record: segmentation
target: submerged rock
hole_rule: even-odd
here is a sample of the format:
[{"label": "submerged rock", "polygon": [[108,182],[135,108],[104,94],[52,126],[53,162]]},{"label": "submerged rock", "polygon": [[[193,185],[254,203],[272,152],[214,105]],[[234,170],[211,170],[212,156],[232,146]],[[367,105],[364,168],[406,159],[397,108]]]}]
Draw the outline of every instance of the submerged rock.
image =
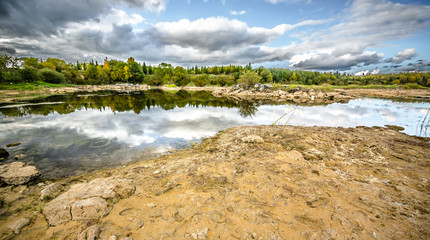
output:
[{"label": "submerged rock", "polygon": [[13,147],[18,146],[22,143],[18,142],[16,143],[11,143],[6,145],[6,147]]},{"label": "submerged rock", "polygon": [[42,174],[33,166],[27,166],[25,163],[21,162],[12,162],[14,163],[7,164],[0,166],[0,180],[8,184],[13,185],[19,185],[24,184],[40,176]]},{"label": "submerged rock", "polygon": [[86,183],[81,183],[73,185],[69,190],[45,205],[43,212],[50,225],[55,226],[72,220],[91,219],[97,219],[108,214],[110,210],[107,207],[106,199],[125,198],[131,195],[135,191],[135,187],[130,180],[115,178],[99,178]]},{"label": "submerged rock", "polygon": [[3,148],[0,148],[0,159],[5,159],[9,157],[9,153]]}]

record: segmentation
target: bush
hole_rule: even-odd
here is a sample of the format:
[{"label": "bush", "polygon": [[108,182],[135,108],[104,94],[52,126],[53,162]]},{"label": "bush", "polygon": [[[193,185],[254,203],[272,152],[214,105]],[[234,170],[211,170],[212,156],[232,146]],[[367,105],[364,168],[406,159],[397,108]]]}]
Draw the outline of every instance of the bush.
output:
[{"label": "bush", "polygon": [[414,83],[409,83],[402,86],[407,89],[418,89],[425,88],[425,87],[418,85],[420,84]]},{"label": "bush", "polygon": [[239,77],[238,82],[239,85],[244,88],[247,89],[254,86],[255,84],[259,83],[261,78],[257,73],[248,71],[250,72],[245,72],[244,74]]},{"label": "bush", "polygon": [[206,74],[201,74],[203,75],[198,75],[193,77],[191,81],[197,86],[200,87],[202,87],[208,84],[209,80],[209,76]]},{"label": "bush", "polygon": [[49,83],[58,84],[62,84],[66,83],[66,80],[64,75],[58,72],[46,68],[39,71],[40,79],[45,82]]},{"label": "bush", "polygon": [[38,70],[36,68],[28,66],[25,67],[19,70],[19,73],[22,79],[23,80],[27,82],[34,82],[39,80]]}]

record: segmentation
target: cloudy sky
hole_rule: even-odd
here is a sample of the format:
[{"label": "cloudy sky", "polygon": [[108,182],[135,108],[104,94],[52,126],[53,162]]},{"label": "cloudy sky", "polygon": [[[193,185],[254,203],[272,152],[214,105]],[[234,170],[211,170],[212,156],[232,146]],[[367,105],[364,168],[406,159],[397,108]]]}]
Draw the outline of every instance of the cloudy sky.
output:
[{"label": "cloudy sky", "polygon": [[337,71],[353,73],[367,70],[373,72],[421,71],[430,69],[430,5],[428,0],[350,0],[346,1],[332,0],[114,0],[0,0],[0,53],[17,56],[56,57],[69,61],[83,60],[124,59],[133,56],[136,60],[154,64],[165,62],[183,66],[198,65],[244,64],[252,63],[254,67],[260,66],[322,71]]}]

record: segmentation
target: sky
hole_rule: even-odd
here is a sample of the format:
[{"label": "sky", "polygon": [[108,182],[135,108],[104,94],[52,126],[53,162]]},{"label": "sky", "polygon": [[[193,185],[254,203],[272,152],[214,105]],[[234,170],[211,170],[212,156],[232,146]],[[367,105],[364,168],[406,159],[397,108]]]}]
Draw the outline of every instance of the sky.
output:
[{"label": "sky", "polygon": [[20,57],[34,56],[40,58],[57,57],[68,62],[109,59],[125,60],[131,56],[138,61],[153,65],[165,62],[178,66],[244,65],[250,63],[255,67],[263,66],[315,71],[336,71],[360,74],[364,72],[377,73],[419,71],[430,71],[430,4],[428,0],[349,0],[345,1],[331,0],[152,0],[0,0],[0,53]]}]

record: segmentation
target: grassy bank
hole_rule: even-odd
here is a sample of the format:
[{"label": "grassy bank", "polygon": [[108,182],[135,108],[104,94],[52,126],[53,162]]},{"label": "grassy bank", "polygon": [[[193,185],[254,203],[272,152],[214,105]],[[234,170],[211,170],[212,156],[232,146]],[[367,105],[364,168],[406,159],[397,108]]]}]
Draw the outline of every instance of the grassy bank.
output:
[{"label": "grassy bank", "polygon": [[42,81],[38,81],[36,82],[29,82],[13,83],[3,82],[5,83],[0,83],[0,90],[6,90],[27,91],[36,91],[41,90],[45,88],[53,88],[68,87],[75,86],[72,84],[57,84],[47,83]]}]

